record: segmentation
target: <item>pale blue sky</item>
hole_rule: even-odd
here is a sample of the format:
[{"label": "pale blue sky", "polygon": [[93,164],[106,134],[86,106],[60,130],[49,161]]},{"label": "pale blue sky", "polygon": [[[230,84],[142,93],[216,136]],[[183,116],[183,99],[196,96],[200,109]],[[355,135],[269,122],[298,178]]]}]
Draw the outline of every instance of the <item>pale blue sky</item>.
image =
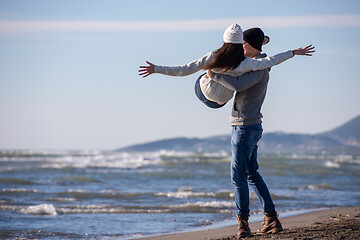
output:
[{"label": "pale blue sky", "polygon": [[315,45],[317,52],[313,57],[298,56],[272,68],[268,92],[263,109],[264,132],[278,131],[304,133],[318,133],[331,129],[360,114],[360,79],[358,71],[360,64],[360,1],[330,1],[326,0],[308,1],[200,1],[112,1],[18,0],[0,0],[0,149],[14,148],[39,149],[112,149],[132,144],[173,137],[204,137],[230,133],[229,118],[232,102],[219,110],[209,109],[196,99],[193,89],[194,82],[201,72],[187,77],[173,77],[161,75],[153,75],[144,79],[138,76],[138,67],[148,60],[156,64],[167,65],[186,64],[221,46],[223,30],[236,20],[244,29],[256,26],[260,26],[272,41],[262,49],[269,55],[310,44]]}]

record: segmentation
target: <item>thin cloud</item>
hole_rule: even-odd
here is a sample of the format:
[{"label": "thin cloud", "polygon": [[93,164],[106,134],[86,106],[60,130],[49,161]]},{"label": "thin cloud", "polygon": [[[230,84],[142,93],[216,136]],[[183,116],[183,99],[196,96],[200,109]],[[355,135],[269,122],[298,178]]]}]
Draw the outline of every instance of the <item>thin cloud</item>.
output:
[{"label": "thin cloud", "polygon": [[4,20],[0,21],[0,33],[18,33],[49,32],[114,32],[131,31],[133,32],[142,31],[206,31],[223,30],[230,24],[234,22],[239,23],[244,28],[255,26],[260,26],[263,28],[280,28],[303,27],[360,27],[360,15],[315,15],[311,16],[299,16],[277,17],[263,17],[241,18],[218,19],[204,20],[172,21],[146,21],[138,22],[134,21],[130,22],[120,21],[20,21]]}]

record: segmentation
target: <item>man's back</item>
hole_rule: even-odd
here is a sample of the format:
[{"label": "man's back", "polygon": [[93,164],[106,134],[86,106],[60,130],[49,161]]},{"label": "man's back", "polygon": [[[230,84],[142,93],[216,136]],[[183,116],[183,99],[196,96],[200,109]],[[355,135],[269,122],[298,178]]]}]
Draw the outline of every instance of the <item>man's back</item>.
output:
[{"label": "man's back", "polygon": [[[264,69],[266,70],[261,70],[249,72],[236,77],[231,76],[227,75],[221,75],[214,73],[212,75],[212,79],[217,82],[230,89],[236,92],[230,120],[231,125],[235,126],[240,125],[250,125],[257,124],[262,122],[261,108],[264,101],[267,89],[269,78],[269,69]],[[259,54],[253,58],[262,58],[266,57],[266,54]]]},{"label": "man's back", "polygon": [[262,114],[261,113],[261,108],[265,98],[269,79],[269,74],[268,70],[261,70],[263,73],[261,79],[254,85],[242,91],[236,92],[230,120],[231,125],[251,125],[261,123]]}]

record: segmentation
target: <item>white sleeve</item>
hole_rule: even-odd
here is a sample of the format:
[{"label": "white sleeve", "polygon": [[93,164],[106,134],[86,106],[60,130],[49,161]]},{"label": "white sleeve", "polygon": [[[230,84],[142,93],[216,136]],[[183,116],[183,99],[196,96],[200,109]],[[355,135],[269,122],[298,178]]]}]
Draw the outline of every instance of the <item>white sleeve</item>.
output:
[{"label": "white sleeve", "polygon": [[173,76],[186,76],[194,73],[202,69],[209,62],[210,62],[214,55],[214,52],[210,52],[199,59],[184,65],[172,66],[165,66],[155,65],[154,68],[154,72],[157,73]]},{"label": "white sleeve", "polygon": [[234,69],[230,71],[234,73],[240,74],[251,71],[262,70],[267,69],[275,65],[277,65],[293,57],[294,56],[293,52],[291,50],[269,57],[255,59],[251,59],[247,57],[241,62],[239,66]]}]

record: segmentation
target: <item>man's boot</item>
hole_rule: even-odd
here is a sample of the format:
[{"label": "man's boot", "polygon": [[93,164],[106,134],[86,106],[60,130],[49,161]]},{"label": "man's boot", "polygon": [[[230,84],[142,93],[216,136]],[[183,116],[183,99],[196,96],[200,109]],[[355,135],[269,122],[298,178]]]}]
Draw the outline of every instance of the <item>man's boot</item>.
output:
[{"label": "man's boot", "polygon": [[257,234],[262,234],[277,233],[283,231],[282,225],[281,224],[279,220],[276,212],[268,216],[265,212],[265,216],[263,224],[263,228],[257,230]]},{"label": "man's boot", "polygon": [[240,238],[247,237],[251,235],[251,231],[249,227],[248,220],[248,216],[237,216],[238,222],[238,238]]}]

